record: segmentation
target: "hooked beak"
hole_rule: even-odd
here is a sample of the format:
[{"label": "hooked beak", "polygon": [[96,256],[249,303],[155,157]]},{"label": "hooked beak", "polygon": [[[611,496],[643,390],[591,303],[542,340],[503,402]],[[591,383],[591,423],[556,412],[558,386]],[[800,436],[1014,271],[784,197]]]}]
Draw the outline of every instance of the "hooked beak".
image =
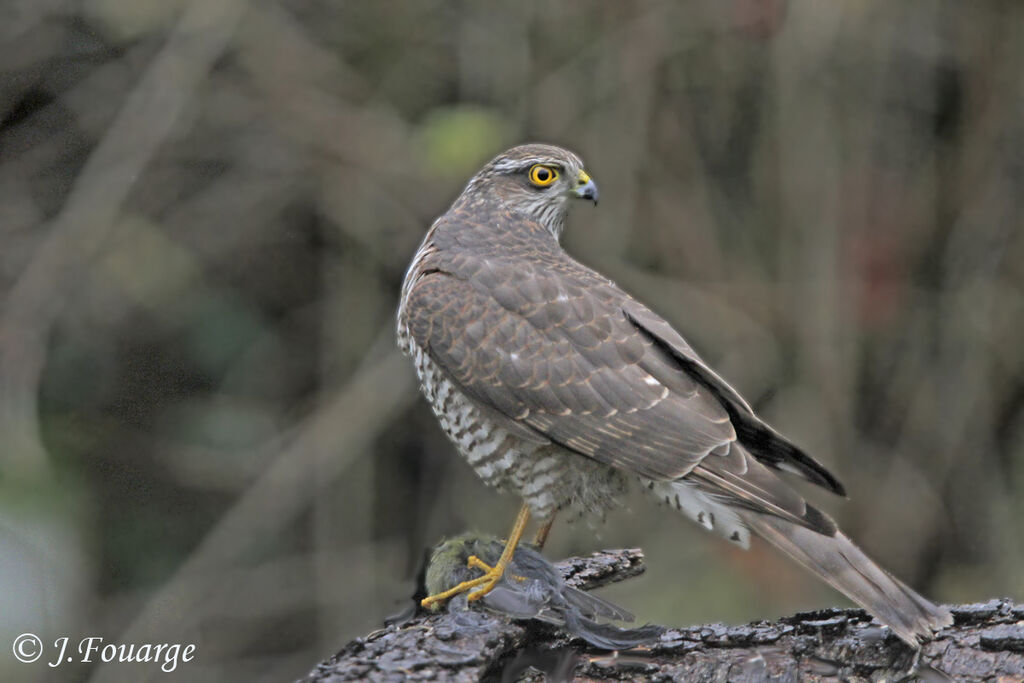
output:
[{"label": "hooked beak", "polygon": [[585,171],[580,169],[576,187],[572,193],[578,198],[592,200],[595,206],[597,205],[599,196],[598,187]]}]

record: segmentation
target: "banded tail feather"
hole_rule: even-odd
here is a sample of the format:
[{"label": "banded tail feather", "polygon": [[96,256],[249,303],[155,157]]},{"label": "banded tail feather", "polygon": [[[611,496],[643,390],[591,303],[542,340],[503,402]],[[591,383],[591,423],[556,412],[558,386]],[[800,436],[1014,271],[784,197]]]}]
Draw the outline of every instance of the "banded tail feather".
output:
[{"label": "banded tail feather", "polygon": [[933,603],[881,568],[835,526],[829,516],[807,504],[805,515],[816,522],[809,525],[753,509],[721,495],[704,491],[692,481],[682,479],[673,481],[642,481],[652,494],[711,532],[726,538],[746,549],[752,532],[806,568],[891,628],[895,635],[912,647],[917,648],[921,641],[929,639],[939,630],[952,624],[952,616],[947,608]]},{"label": "banded tail feather", "polygon": [[880,567],[838,529],[830,536],[770,515],[742,510],[739,515],[755,533],[828,583],[891,628],[894,634],[912,647],[918,648],[921,642],[932,638],[935,632],[953,624],[952,614],[946,607],[934,604]]}]

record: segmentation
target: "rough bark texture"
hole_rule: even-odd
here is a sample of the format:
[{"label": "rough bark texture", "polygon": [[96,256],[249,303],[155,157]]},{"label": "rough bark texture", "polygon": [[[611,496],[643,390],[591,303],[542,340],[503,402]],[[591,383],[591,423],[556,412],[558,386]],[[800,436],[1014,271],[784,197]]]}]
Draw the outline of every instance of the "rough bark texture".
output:
[{"label": "rough bark texture", "polygon": [[[335,681],[481,681],[550,680],[685,681],[889,681],[912,680],[933,681],[987,681],[1005,683],[1024,681],[1024,605],[996,599],[985,603],[952,607],[956,622],[923,647],[917,663],[914,652],[858,609],[829,609],[740,626],[710,625],[668,630],[654,646],[621,653],[596,651],[546,625],[534,622],[514,622],[501,615],[474,610],[473,623],[444,614],[416,614],[400,625],[393,625],[355,640],[310,672],[303,683]],[[588,558],[572,558],[558,564],[568,583],[587,590],[643,573],[642,551],[634,549],[596,553]]]}]

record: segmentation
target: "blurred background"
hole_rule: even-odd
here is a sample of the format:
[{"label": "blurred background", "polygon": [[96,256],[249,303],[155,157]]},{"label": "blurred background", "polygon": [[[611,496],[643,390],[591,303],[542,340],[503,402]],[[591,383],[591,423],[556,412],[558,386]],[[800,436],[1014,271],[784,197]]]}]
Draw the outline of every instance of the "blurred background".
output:
[{"label": "blurred background", "polygon": [[[566,248],[668,317],[762,415],[832,469],[851,491],[849,501],[814,496],[877,560],[928,595],[950,603],[1024,594],[1024,5],[1015,2],[746,0],[691,2],[335,2],[311,0],[6,0],[0,8],[0,661],[5,680],[290,680],[377,625],[409,596],[426,547],[467,528],[506,534],[518,502],[484,487],[443,437],[394,344],[394,317],[402,274],[425,230],[483,162],[513,143],[544,140],[577,150],[602,189],[601,207],[575,206],[564,240]],[[604,526],[558,523],[546,551],[552,559],[605,547],[644,547],[649,573],[605,593],[646,620],[673,625],[770,617],[845,600],[761,545],[744,554],[637,493]],[[197,658],[168,677],[153,666],[69,664],[56,669],[14,662],[9,642],[26,630],[44,638],[102,636],[109,642],[195,642]]]}]

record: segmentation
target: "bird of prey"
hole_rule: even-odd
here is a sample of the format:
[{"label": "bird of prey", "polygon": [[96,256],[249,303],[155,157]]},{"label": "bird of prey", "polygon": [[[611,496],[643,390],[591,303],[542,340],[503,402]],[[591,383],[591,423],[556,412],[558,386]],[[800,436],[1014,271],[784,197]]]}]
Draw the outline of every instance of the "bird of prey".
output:
[{"label": "bird of prey", "polygon": [[912,647],[953,621],[948,610],[929,601],[873,563],[825,514],[809,504],[783,478],[791,474],[843,496],[844,488],[830,472],[759,418],[739,393],[714,372],[670,324],[608,279],[570,257],[559,244],[570,199],[598,200],[598,189],[576,154],[555,146],[528,143],[500,154],[473,176],[448,211],[431,225],[405,275],[398,314],[398,344],[413,360],[421,388],[446,434],[485,483],[519,495],[524,501],[502,555],[485,575],[423,600],[425,607],[470,589],[469,600],[480,598],[497,584],[532,515],[543,521],[542,537],[560,508],[603,514],[633,481],[699,524],[746,549],[753,531],[872,613]]}]

